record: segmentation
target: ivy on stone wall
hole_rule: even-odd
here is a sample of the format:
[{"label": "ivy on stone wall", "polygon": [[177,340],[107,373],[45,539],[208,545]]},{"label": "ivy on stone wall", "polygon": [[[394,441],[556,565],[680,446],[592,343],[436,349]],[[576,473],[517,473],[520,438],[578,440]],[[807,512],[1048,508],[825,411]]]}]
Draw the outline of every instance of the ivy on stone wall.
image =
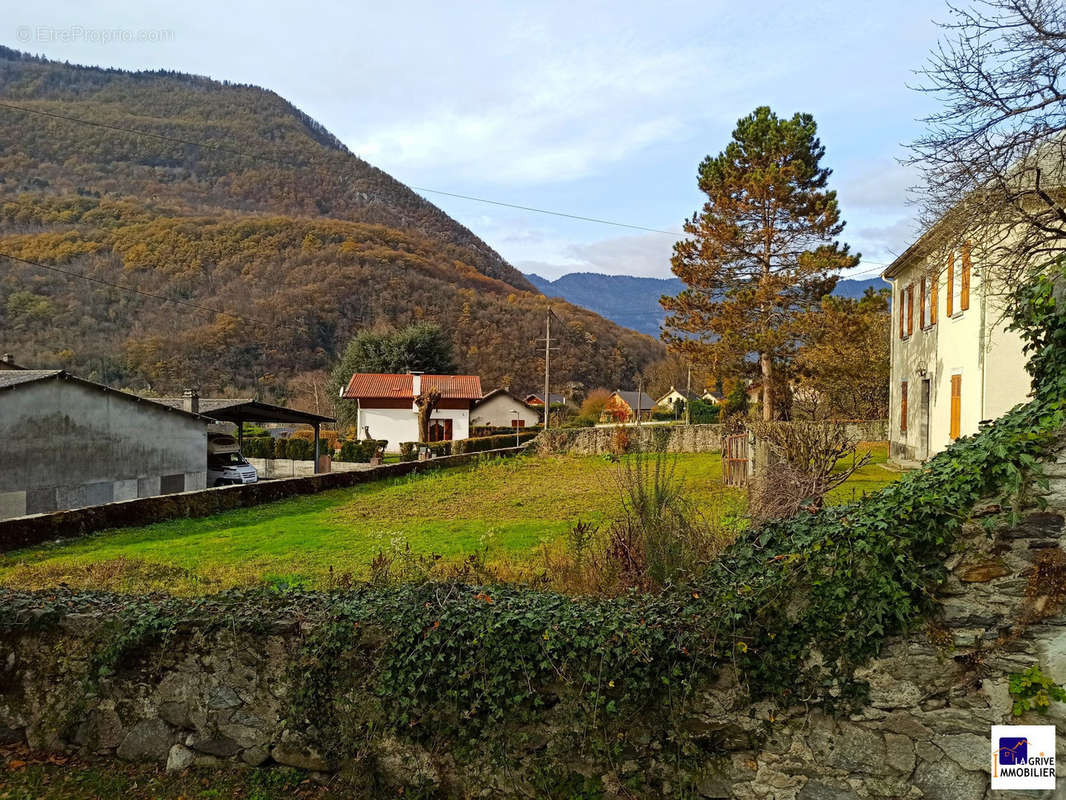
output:
[{"label": "ivy on stone wall", "polygon": [[[627,723],[648,713],[669,717],[684,731],[687,700],[727,664],[734,665],[750,696],[786,704],[802,701],[841,710],[862,704],[866,687],[852,679],[855,668],[879,652],[887,636],[908,630],[936,608],[935,594],[957,534],[979,500],[999,502],[1007,515],[1028,486],[1039,478],[1039,465],[1066,420],[1066,311],[1059,304],[1053,277],[1041,277],[1015,296],[1015,325],[1024,335],[1036,392],[1033,400],[948,448],[923,467],[857,504],[801,515],[747,532],[696,582],[654,595],[629,594],[614,598],[574,598],[514,585],[480,587],[446,583],[357,588],[334,592],[248,590],[199,599],[5,592],[0,597],[0,633],[29,625],[51,625],[65,613],[100,609],[123,620],[111,641],[101,641],[98,672],[136,655],[137,645],[208,628],[255,631],[290,623],[308,629],[292,671],[292,723],[309,727],[332,749],[345,746],[338,734],[352,719],[350,693],[359,688],[375,701],[381,724],[415,739],[445,733],[484,738],[504,718],[514,721],[547,714],[579,731],[583,741],[607,748],[624,739]],[[355,650],[366,658],[357,671],[337,666]]]}]

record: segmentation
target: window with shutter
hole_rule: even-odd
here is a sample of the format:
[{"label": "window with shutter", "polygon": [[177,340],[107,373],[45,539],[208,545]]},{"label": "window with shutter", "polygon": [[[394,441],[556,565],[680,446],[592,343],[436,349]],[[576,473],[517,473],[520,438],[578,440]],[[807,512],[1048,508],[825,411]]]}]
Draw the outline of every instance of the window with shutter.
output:
[{"label": "window with shutter", "polygon": [[954,263],[954,252],[948,255],[947,271],[946,312],[948,317],[952,316],[954,312],[954,290],[955,286]]},{"label": "window with shutter", "polygon": [[937,321],[938,307],[938,294],[939,274],[935,274],[931,279],[930,294],[930,325],[935,325]]},{"label": "window with shutter", "polygon": [[960,310],[964,311],[968,309],[970,304],[971,253],[970,242],[967,241],[963,244],[961,256],[961,269],[960,292],[959,306]]},{"label": "window with shutter", "polygon": [[909,336],[913,334],[914,324],[914,287],[912,283],[907,289],[907,335]]},{"label": "window with shutter", "polygon": [[961,375],[956,374],[951,376],[950,419],[950,438],[955,439],[959,438],[961,431]]},{"label": "window with shutter", "polygon": [[901,384],[900,427],[900,432],[904,434],[907,430],[908,412],[908,382],[904,380]]},{"label": "window with shutter", "polygon": [[905,300],[906,290],[905,288],[900,291],[898,298],[899,312],[899,338],[904,339],[905,313]]}]

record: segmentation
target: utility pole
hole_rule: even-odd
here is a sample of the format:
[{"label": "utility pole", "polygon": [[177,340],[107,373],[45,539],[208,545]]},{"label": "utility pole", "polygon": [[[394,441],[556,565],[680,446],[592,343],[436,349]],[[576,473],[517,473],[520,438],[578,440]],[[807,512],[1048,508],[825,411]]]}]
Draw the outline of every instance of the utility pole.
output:
[{"label": "utility pole", "polygon": [[550,382],[549,378],[550,364],[551,339],[550,334],[550,322],[552,314],[550,305],[546,315],[546,322],[544,380],[544,413],[543,428],[546,432],[549,428],[550,408]]},{"label": "utility pole", "polygon": [[643,374],[638,372],[637,393],[636,423],[637,427],[641,425],[641,405],[643,393]]},{"label": "utility pole", "polygon": [[685,424],[691,424],[691,420],[690,407],[692,398],[691,397],[691,367],[689,364],[687,371],[686,395],[685,402]]}]

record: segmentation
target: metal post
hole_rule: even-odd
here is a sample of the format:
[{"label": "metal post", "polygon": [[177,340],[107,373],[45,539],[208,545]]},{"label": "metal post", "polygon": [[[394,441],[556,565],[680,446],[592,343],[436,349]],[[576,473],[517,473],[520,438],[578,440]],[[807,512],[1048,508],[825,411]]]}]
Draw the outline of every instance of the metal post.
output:
[{"label": "metal post", "polygon": [[314,436],[314,465],[313,474],[319,474],[320,449],[320,422],[315,422],[313,426]]},{"label": "metal post", "polygon": [[690,404],[692,400],[691,383],[691,366],[689,366],[687,373],[686,398],[685,399],[685,424],[691,424]]},{"label": "metal post", "polygon": [[637,397],[636,401],[637,405],[636,412],[636,423],[639,427],[641,423],[641,405],[643,381],[642,375],[638,375]]},{"label": "metal post", "polygon": [[243,456],[243,420],[241,419],[237,421],[238,433],[238,448]]}]

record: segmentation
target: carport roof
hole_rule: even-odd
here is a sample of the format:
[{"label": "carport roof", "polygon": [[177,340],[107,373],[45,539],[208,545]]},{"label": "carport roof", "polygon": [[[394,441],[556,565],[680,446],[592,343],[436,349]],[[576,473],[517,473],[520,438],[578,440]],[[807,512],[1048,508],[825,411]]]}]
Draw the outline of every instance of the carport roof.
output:
[{"label": "carport roof", "polygon": [[[198,403],[198,413],[220,422],[254,422],[304,424],[331,423],[336,421],[330,417],[262,402],[249,398],[199,398]],[[184,409],[184,397],[162,397],[155,400],[176,409]]]}]

